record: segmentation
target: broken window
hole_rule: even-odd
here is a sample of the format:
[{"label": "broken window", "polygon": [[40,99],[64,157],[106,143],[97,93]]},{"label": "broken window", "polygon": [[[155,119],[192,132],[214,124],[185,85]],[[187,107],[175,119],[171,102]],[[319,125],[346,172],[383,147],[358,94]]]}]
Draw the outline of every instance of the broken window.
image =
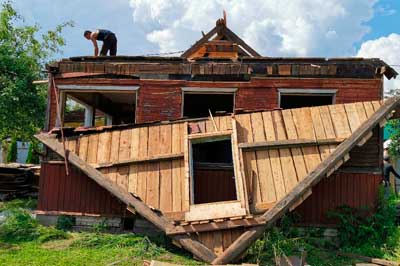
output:
[{"label": "broken window", "polygon": [[135,122],[136,91],[92,90],[81,89],[77,90],[63,90],[63,96],[65,100],[63,114],[64,127],[74,127],[83,126],[87,127],[124,124],[130,124]]},{"label": "broken window", "polygon": [[308,107],[316,106],[329,105],[333,104],[335,99],[335,91],[331,90],[317,90],[303,89],[305,90],[298,89],[294,90],[288,89],[287,90],[281,89],[279,92],[279,96],[280,108],[285,109]]},{"label": "broken window", "polygon": [[208,139],[198,140],[194,143],[192,141],[192,157],[193,195],[193,203],[197,204],[237,200],[235,177],[232,156],[232,146],[230,136],[221,140],[206,140]]},{"label": "broken window", "polygon": [[183,117],[194,118],[205,117],[209,117],[209,109],[213,115],[220,114],[233,113],[234,107],[234,93],[225,93],[221,94],[215,93],[191,93],[185,92],[183,96]]}]

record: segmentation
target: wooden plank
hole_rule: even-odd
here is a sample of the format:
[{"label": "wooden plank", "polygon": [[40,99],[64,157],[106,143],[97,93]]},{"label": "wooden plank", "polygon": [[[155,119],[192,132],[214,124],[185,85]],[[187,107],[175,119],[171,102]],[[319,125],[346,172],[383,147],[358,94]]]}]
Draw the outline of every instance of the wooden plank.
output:
[{"label": "wooden plank", "polygon": [[361,121],[358,115],[357,109],[355,104],[344,104],[345,109],[351,132],[353,132],[361,125]]},{"label": "wooden plank", "polygon": [[[165,231],[174,227],[174,226],[170,221],[160,214],[154,212],[140,200],[135,198],[127,191],[122,189],[118,186],[108,180],[105,176],[85,162],[76,155],[71,153],[68,157],[69,162],[85,173],[90,178],[102,187],[118,198],[121,201],[127,205],[132,207],[143,217],[148,220],[161,230]],[[173,236],[173,240],[177,241],[181,245],[196,256],[206,262],[210,262],[216,259],[216,255],[206,247],[199,242],[186,235]],[[64,151],[63,147],[54,136],[50,136],[47,134],[41,134],[34,136],[39,140],[58,154],[63,157],[64,155]]]},{"label": "wooden plank", "polygon": [[374,111],[374,110],[373,106],[371,102],[364,102],[363,105],[364,103],[364,107],[368,118],[373,115]]},{"label": "wooden plank", "polygon": [[[146,203],[153,207],[159,208],[159,189],[160,191],[159,182],[159,163],[157,162],[147,164],[147,172]],[[148,150],[148,156],[154,156],[159,154],[160,148],[160,126],[149,126]]]},{"label": "wooden plank", "polygon": [[97,153],[98,158],[97,162],[100,164],[101,163],[109,162],[110,161],[111,141],[111,132],[104,132],[99,134],[98,155]]},{"label": "wooden plank", "polygon": [[188,135],[188,139],[191,140],[206,138],[213,139],[213,138],[217,139],[221,137],[229,136],[232,134],[232,130],[228,130],[224,131],[220,131],[204,133],[200,133],[192,134]]},{"label": "wooden plank", "polygon": [[291,148],[313,146],[328,145],[333,144],[337,145],[341,143],[346,138],[326,138],[322,139],[307,139],[281,140],[260,142],[246,143],[242,143],[238,145],[240,149],[249,150],[257,150],[278,149]]},{"label": "wooden plank", "polygon": [[[249,191],[248,193],[250,202],[260,202],[262,198],[261,196],[261,192],[259,187],[258,172],[256,157],[254,150],[249,152],[243,152],[243,162],[246,173],[247,180],[246,180]],[[251,119],[249,114],[237,115],[236,119],[239,124],[238,129],[238,139],[240,139],[244,142],[250,142],[248,143],[254,142],[253,137],[253,133],[252,128]],[[254,181],[252,180],[254,176]]]},{"label": "wooden plank", "polygon": [[95,164],[97,163],[97,153],[99,137],[99,134],[94,134],[89,136],[88,148],[87,161],[88,163]]},{"label": "wooden plank", "polygon": [[367,120],[367,117],[366,112],[364,106],[362,102],[358,102],[354,104],[356,109],[357,114],[361,124]]},{"label": "wooden plank", "polygon": [[[297,132],[299,138],[311,139],[315,139],[315,135],[314,130],[311,114],[311,108],[301,108],[299,109],[293,109],[292,112],[293,117]],[[321,162],[321,158],[317,147],[303,147],[302,150],[307,169],[307,173],[311,171]]]},{"label": "wooden plank", "polygon": [[119,161],[128,160],[130,157],[131,148],[131,144],[132,130],[128,129],[126,130],[122,130],[120,133],[119,152],[118,159]]},{"label": "wooden plank", "polygon": [[221,254],[222,254],[223,250],[223,245],[222,232],[220,231],[216,231],[211,235],[213,236],[214,248],[213,250],[214,252],[217,256]]},{"label": "wooden plank", "polygon": [[[293,160],[296,170],[297,175],[297,179],[300,180],[304,178],[307,174],[306,166],[305,163],[302,151],[300,148],[292,148],[290,149],[291,151]],[[296,139],[298,138],[296,128],[294,124],[293,117],[290,109],[286,109],[288,110],[282,110],[281,114],[282,114],[283,119],[288,139]]]},{"label": "wooden plank", "polygon": [[351,132],[344,107],[344,105],[339,104],[337,105],[333,105],[329,106],[330,114],[331,114],[332,120],[336,134],[336,136],[342,138],[346,138],[350,136]]},{"label": "wooden plank", "polygon": [[[266,202],[271,202],[276,201],[276,194],[274,182],[274,178],[272,174],[272,170],[271,166],[270,157],[268,151],[262,150],[257,150],[255,153],[257,169],[258,169],[258,178],[256,179],[258,182],[255,188],[260,190],[261,198],[255,203]],[[268,130],[264,129],[264,124],[263,117],[262,113],[258,112],[259,113],[252,113],[250,116],[251,120],[251,124],[253,135],[253,140],[256,142],[263,142],[267,140],[265,135]]]},{"label": "wooden plank", "polygon": [[[334,128],[332,120],[328,106],[321,106],[319,107],[318,107],[320,115],[323,125],[325,133],[327,138],[336,138],[336,134]],[[330,153],[332,153],[336,147],[338,145],[332,144],[328,146],[330,147]]]},{"label": "wooden plank", "polygon": [[374,111],[376,111],[381,107],[381,103],[378,101],[373,101],[371,102],[374,109]]},{"label": "wooden plank", "polygon": [[[324,127],[320,114],[320,110],[318,107],[314,107],[312,108],[311,109],[311,114],[315,135],[317,142],[319,142],[326,139],[326,134],[324,128]],[[321,145],[317,148],[319,149],[321,159],[323,160],[328,157],[331,152],[330,146],[328,145]],[[335,144],[339,144],[337,143],[332,143]],[[326,143],[329,144],[331,143]]]},{"label": "wooden plank", "polygon": [[343,158],[349,151],[355,147],[357,143],[371,131],[379,122],[384,117],[398,106],[400,102],[400,98],[394,97],[387,100],[378,111],[373,114],[369,120],[360,127],[347,139],[324,161],[295,187],[292,192],[288,194],[271,209],[259,218],[257,218],[258,221],[267,223],[263,226],[251,228],[244,233],[221,255],[211,263],[216,264],[225,264],[233,260],[242,254],[249,245],[250,245],[263,234],[266,229],[270,227],[300,199],[307,191],[321,180],[331,168],[334,168],[337,163],[343,160]]},{"label": "wooden plank", "polygon": [[[282,167],[282,171],[285,187],[286,194],[296,185],[298,180],[296,171],[294,163],[290,149],[279,149],[279,154]],[[275,127],[276,137],[277,141],[282,141],[287,139],[286,131],[285,128],[281,111],[275,111],[271,114],[273,114],[273,119]]]},{"label": "wooden plank", "polygon": [[[182,193],[180,183],[182,173],[181,169],[183,161],[182,159],[172,160],[172,212],[180,212],[182,209]],[[183,153],[183,140],[181,135],[180,126],[179,124],[172,124],[172,141],[171,145],[172,153]]]},{"label": "wooden plank", "polygon": [[167,154],[150,156],[142,158],[136,158],[125,160],[119,161],[112,163],[105,163],[94,165],[95,168],[100,169],[98,168],[103,168],[119,166],[135,164],[146,163],[151,163],[163,161],[168,161],[176,159],[183,158],[185,154],[181,153],[174,154],[170,153],[172,154]]},{"label": "wooden plank", "polygon": [[80,138],[79,139],[79,156],[82,160],[86,161],[87,160],[88,144],[89,137],[86,135],[85,135]]},{"label": "wooden plank", "polygon": [[[160,164],[160,207],[161,211],[166,212],[172,212],[172,168],[172,161],[161,161]],[[164,125],[160,127],[160,154],[168,154],[172,152],[172,125]]]},{"label": "wooden plank", "polygon": [[242,208],[240,202],[234,201],[236,202],[228,202],[218,203],[206,204],[190,205],[190,211],[185,214],[185,221],[199,221],[207,219],[214,219],[227,218],[237,216],[246,215],[246,209]]},{"label": "wooden plank", "polygon": [[112,131],[111,149],[110,154],[110,162],[117,162],[119,158],[119,149],[120,135],[120,131],[116,130],[117,131]]},{"label": "wooden plank", "polygon": [[[146,200],[147,188],[147,165],[148,164],[144,163],[138,165],[138,178],[137,189],[137,193],[142,200],[144,201]],[[148,127],[141,127],[139,130],[139,137],[140,141],[139,150],[138,154],[139,158],[144,158],[148,157],[148,138],[149,136]]]},{"label": "wooden plank", "polygon": [[[273,184],[270,188],[269,186],[265,188],[268,192],[276,195],[273,197],[268,200],[262,202],[269,203],[274,202],[285,194],[285,187],[281,164],[280,159],[279,150],[275,149],[271,149],[273,150],[268,150],[268,154],[271,167],[270,176],[272,173]],[[275,131],[273,122],[272,113],[270,112],[265,112],[262,114],[264,127],[263,128],[266,133],[266,141],[274,141],[277,139],[275,135]]]},{"label": "wooden plank", "polygon": [[[182,198],[182,210],[185,211],[189,211],[190,201],[190,171],[185,173],[185,171],[189,171],[189,160],[184,160],[184,162],[181,162],[181,181],[180,179]],[[180,124],[180,136],[182,136],[183,140],[187,140],[188,136],[188,123],[186,122]],[[189,143],[188,141],[184,141],[183,146],[184,154],[188,155],[189,153]]]},{"label": "wooden plank", "polygon": [[[130,164],[129,177],[129,186],[128,191],[134,193],[138,194],[138,165],[136,164],[132,164],[131,166]],[[140,141],[139,134],[139,128],[133,128],[131,132],[131,146],[130,157],[133,158],[138,158],[139,156],[139,145]]]}]

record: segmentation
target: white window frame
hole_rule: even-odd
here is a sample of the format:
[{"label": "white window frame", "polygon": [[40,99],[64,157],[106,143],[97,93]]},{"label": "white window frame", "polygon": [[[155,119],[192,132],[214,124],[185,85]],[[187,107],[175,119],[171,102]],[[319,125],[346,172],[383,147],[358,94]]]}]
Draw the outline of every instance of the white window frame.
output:
[{"label": "white window frame", "polygon": [[316,96],[320,95],[321,96],[328,96],[328,95],[332,96],[332,104],[336,104],[336,97],[337,89],[311,89],[291,88],[279,88],[278,91],[278,105],[280,109],[281,107],[281,96],[284,95],[294,95],[305,96],[309,95]]}]

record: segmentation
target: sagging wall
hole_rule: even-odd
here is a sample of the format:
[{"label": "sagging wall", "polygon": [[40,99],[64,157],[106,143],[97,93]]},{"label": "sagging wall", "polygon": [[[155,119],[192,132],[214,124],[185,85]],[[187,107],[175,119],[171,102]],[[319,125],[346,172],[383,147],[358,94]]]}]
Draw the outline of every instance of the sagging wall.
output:
[{"label": "sagging wall", "polygon": [[[305,89],[336,89],[336,103],[349,103],[354,102],[380,100],[382,96],[382,79],[342,79],[290,78],[255,79],[248,82],[205,82],[183,81],[153,81],[131,80],[107,79],[91,78],[93,79],[57,79],[56,84],[95,85],[139,86],[136,113],[136,122],[141,123],[155,121],[180,119],[182,115],[182,87],[229,88],[238,88],[235,97],[235,111],[272,110],[278,108],[278,89],[282,88]],[[49,130],[55,126],[56,118],[56,104],[53,90],[51,88],[50,92],[49,125]]]}]

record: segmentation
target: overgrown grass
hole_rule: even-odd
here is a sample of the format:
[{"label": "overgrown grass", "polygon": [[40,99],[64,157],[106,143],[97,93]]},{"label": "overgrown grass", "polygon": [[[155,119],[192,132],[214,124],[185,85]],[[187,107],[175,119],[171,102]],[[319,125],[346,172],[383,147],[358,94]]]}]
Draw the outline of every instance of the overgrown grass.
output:
[{"label": "overgrown grass", "polygon": [[[35,202],[20,200],[16,200],[0,205],[0,210],[6,212],[8,217],[0,226],[0,265],[41,265],[91,265],[106,265],[115,262],[119,262],[115,265],[142,265],[144,260],[154,259],[187,265],[199,265],[197,261],[191,259],[191,255],[175,248],[167,238],[149,238],[145,236],[130,234],[121,234],[117,235],[102,233],[104,225],[99,224],[93,233],[70,233],[51,227],[45,227],[41,225],[31,216],[30,209],[35,207]],[[62,229],[67,229],[70,225],[70,220],[62,218],[57,226]]]},{"label": "overgrown grass", "polygon": [[386,259],[396,261],[400,261],[400,227],[395,222],[396,207],[399,203],[399,198],[392,193],[388,196],[384,197],[384,188],[380,189],[377,208],[373,215],[365,215],[371,211],[363,208],[356,209],[344,206],[331,213],[332,218],[336,218],[339,222],[339,243],[336,243],[321,238],[321,229],[315,228],[300,231],[292,225],[296,218],[294,215],[284,217],[281,221],[280,225],[266,232],[263,237],[255,242],[249,250],[245,260],[262,265],[273,265],[274,257],[284,254],[288,256],[295,255],[301,255],[302,250],[307,252],[307,261],[310,265],[317,266],[337,266],[352,265],[354,260],[337,256],[335,252],[340,244],[341,251],[367,256]]}]

